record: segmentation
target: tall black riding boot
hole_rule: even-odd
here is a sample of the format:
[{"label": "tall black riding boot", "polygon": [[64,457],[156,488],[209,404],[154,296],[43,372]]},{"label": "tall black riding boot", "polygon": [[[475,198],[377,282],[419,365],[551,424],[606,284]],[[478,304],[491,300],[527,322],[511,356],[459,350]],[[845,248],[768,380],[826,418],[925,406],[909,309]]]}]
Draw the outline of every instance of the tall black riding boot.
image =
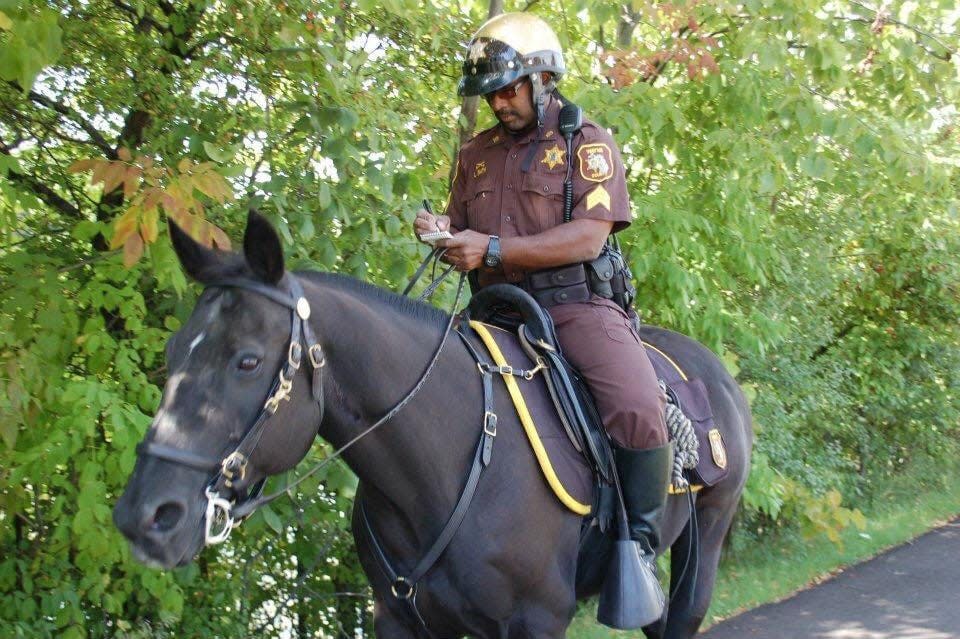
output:
[{"label": "tall black riding boot", "polygon": [[659,620],[663,613],[665,598],[655,574],[655,552],[660,542],[661,522],[667,499],[673,460],[673,445],[669,444],[653,449],[643,450],[622,448],[614,443],[613,450],[626,509],[627,531],[621,531],[610,574],[604,584],[598,609],[598,620],[609,626],[626,629],[643,627]]}]

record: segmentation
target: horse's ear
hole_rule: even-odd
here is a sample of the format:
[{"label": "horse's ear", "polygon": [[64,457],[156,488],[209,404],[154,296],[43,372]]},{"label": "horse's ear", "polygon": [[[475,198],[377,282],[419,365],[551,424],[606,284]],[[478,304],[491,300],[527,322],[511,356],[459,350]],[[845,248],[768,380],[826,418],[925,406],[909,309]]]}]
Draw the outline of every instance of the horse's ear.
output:
[{"label": "horse's ear", "polygon": [[168,218],[170,235],[175,252],[187,274],[196,281],[204,283],[212,278],[222,260],[217,251],[207,248],[193,239],[177,224],[173,220]]},{"label": "horse's ear", "polygon": [[247,227],[244,238],[244,252],[248,265],[259,279],[269,284],[277,284],[284,274],[284,262],[282,246],[279,237],[270,222],[251,208],[248,213]]}]

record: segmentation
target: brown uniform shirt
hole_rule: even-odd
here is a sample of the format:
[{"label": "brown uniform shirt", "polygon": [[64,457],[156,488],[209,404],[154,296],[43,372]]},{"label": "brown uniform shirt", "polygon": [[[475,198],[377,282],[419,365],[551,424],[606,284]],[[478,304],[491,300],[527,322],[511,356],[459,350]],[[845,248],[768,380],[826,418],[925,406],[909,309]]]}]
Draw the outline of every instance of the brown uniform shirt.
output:
[{"label": "brown uniform shirt", "polygon": [[[480,133],[464,145],[460,151],[450,196],[445,212],[455,230],[471,230],[504,238],[535,235],[563,223],[563,185],[567,169],[566,144],[558,128],[559,102],[552,97],[547,107],[541,134],[537,129],[518,135],[511,134],[499,124]],[[623,166],[618,148],[608,132],[590,121],[584,121],[582,128],[574,137],[573,185],[574,201],[571,219],[593,219],[614,221],[613,233],[630,225],[631,216]],[[502,274],[480,269],[481,286],[501,282],[519,283],[525,278],[525,271],[504,263]]]},{"label": "brown uniform shirt", "polygon": [[[462,147],[446,212],[455,230],[470,230],[502,237],[532,236],[563,223],[563,185],[567,168],[565,142],[558,129],[559,102],[551,98],[541,135],[535,130],[515,137],[498,125],[477,135]],[[663,415],[665,398],[658,385],[656,375],[629,317],[611,301],[595,297],[586,303],[557,304],[549,309],[564,356],[581,372],[591,390],[606,429],[617,443],[632,448],[650,448],[667,443],[667,433]],[[625,228],[631,221],[624,171],[619,151],[608,132],[587,120],[574,139],[573,183],[574,203],[571,219],[612,220],[614,233]],[[480,286],[502,282],[521,283],[527,272],[505,262],[502,272],[478,269]]]}]

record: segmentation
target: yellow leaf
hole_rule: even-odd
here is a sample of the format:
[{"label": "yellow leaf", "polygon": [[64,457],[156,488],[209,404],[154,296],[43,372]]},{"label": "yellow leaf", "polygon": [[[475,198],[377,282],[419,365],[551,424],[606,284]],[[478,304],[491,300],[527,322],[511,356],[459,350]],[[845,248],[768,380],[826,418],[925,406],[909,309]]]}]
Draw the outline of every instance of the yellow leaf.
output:
[{"label": "yellow leaf", "polygon": [[211,225],[212,227],[213,241],[216,247],[223,250],[231,250],[231,245],[230,240],[224,231],[215,225]]},{"label": "yellow leaf", "polygon": [[125,244],[129,237],[136,232],[140,210],[138,206],[131,206],[121,217],[117,219],[114,225],[114,235],[110,244],[110,249],[115,249]]},{"label": "yellow leaf", "polygon": [[129,236],[124,244],[123,255],[123,264],[128,268],[132,266],[139,260],[143,253],[143,243],[141,237],[135,233]]},{"label": "yellow leaf", "polygon": [[212,233],[211,229],[212,225],[204,220],[197,218],[198,223],[197,226],[197,234],[195,239],[206,247],[211,248],[212,246]]},{"label": "yellow leaf", "polygon": [[145,243],[148,244],[155,242],[158,236],[158,213],[156,209],[152,209],[143,213],[140,220],[140,233]]},{"label": "yellow leaf", "polygon": [[123,177],[124,195],[125,199],[129,199],[133,197],[139,188],[142,171],[138,166],[131,166],[126,169]]},{"label": "yellow leaf", "polygon": [[156,208],[164,194],[163,190],[155,187],[150,187],[144,190],[144,197],[142,207],[146,211],[148,211]]},{"label": "yellow leaf", "polygon": [[8,30],[12,29],[13,25],[12,21],[4,12],[0,11],[0,29]]},{"label": "yellow leaf", "polygon": [[122,146],[117,152],[119,159],[125,162],[131,162],[132,156],[128,148]]},{"label": "yellow leaf", "polygon": [[183,158],[178,164],[178,170],[182,173],[187,173],[193,165],[192,161],[188,158]]},{"label": "yellow leaf", "polygon": [[111,163],[104,160],[93,160],[93,172],[90,180],[92,184],[96,184],[99,182],[103,182],[106,174],[111,168]]},{"label": "yellow leaf", "polygon": [[232,197],[232,192],[226,180],[218,173],[211,171],[193,177],[193,186],[202,193],[220,203]]},{"label": "yellow leaf", "polygon": [[67,169],[69,173],[76,173],[90,170],[96,167],[98,160],[94,159],[80,159],[72,163]]},{"label": "yellow leaf", "polygon": [[109,193],[122,184],[126,173],[126,167],[124,163],[120,162],[110,162],[108,170],[104,173],[103,182],[103,190],[104,194]]}]

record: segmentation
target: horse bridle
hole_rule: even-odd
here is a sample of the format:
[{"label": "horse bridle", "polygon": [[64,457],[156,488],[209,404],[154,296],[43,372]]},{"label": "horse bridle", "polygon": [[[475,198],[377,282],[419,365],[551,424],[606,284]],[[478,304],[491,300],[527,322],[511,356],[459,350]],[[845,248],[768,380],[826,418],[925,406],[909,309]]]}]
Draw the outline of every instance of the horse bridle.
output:
[{"label": "horse bridle", "polygon": [[[287,280],[288,292],[245,278],[224,279],[208,283],[207,287],[227,287],[244,289],[258,294],[291,310],[291,329],[286,361],[282,364],[265,402],[253,423],[234,450],[221,459],[203,456],[192,452],[146,440],[137,446],[138,453],[199,470],[217,471],[206,487],[207,507],[205,527],[205,544],[215,544],[226,540],[232,528],[239,524],[240,519],[235,519],[231,511],[259,498],[263,485],[263,479],[239,502],[228,499],[227,494],[237,497],[235,484],[245,479],[250,458],[260,441],[269,418],[276,412],[281,402],[290,398],[294,377],[302,364],[304,352],[312,370],[311,391],[313,399],[318,403],[320,412],[318,424],[322,421],[324,411],[322,370],[326,362],[323,351],[308,322],[311,312],[310,304],[304,295],[302,286],[295,276],[288,274],[280,281]],[[246,509],[248,516],[255,507]]]},{"label": "horse bridle", "polygon": [[[311,385],[313,399],[318,402],[320,410],[318,424],[322,422],[324,411],[322,369],[326,362],[322,349],[309,324],[310,306],[304,295],[302,286],[294,275],[287,273],[281,281],[287,280],[290,293],[247,278],[232,278],[208,283],[207,287],[231,287],[252,291],[290,309],[292,313],[291,333],[286,363],[282,366],[258,416],[237,447],[220,460],[146,440],[137,445],[137,454],[146,455],[199,470],[217,471],[205,489],[207,504],[205,526],[205,545],[220,543],[227,539],[231,531],[258,508],[290,492],[298,485],[339,457],[350,447],[395,416],[421,389],[437,362],[454,323],[455,315],[451,312],[442,338],[424,372],[408,393],[384,415],[283,489],[265,497],[260,495],[266,479],[259,481],[240,502],[220,495],[228,489],[235,496],[234,483],[244,479],[251,454],[259,443],[267,421],[276,411],[281,401],[289,399],[294,378],[306,351],[313,375]],[[465,279],[461,273],[453,306],[454,310],[459,303]]]}]

